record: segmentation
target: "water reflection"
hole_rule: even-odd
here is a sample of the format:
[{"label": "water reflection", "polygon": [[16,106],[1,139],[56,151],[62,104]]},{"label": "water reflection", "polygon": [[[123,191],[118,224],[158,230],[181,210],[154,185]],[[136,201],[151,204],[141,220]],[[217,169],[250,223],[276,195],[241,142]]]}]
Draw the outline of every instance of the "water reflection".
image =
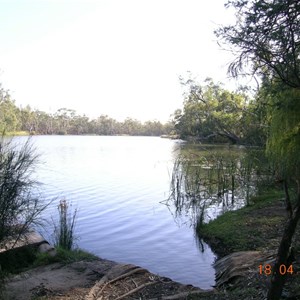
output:
[{"label": "water reflection", "polygon": [[242,147],[223,145],[196,145],[182,144],[177,150],[177,157],[175,160],[171,179],[171,183],[169,199],[165,202],[168,206],[175,219],[179,220],[188,218],[191,226],[195,227],[208,222],[223,213],[229,210],[234,210],[250,203],[251,196],[257,192],[260,186],[269,184],[272,180],[272,168],[268,165],[262,149],[249,149]]}]

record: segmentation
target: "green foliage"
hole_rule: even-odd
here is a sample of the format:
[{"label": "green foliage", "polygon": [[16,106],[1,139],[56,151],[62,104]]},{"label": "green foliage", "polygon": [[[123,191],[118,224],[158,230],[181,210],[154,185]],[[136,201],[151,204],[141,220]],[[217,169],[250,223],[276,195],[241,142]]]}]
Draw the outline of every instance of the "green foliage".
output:
[{"label": "green foliage", "polygon": [[61,263],[66,264],[78,261],[93,261],[99,258],[95,255],[81,249],[77,249],[69,250],[59,247],[56,248],[56,256],[49,255],[48,253],[42,253],[38,252],[36,248],[32,247],[25,247],[20,251],[19,249],[15,249],[7,251],[0,256],[1,260],[0,261],[1,267],[0,274],[0,278],[6,276],[9,274],[16,274],[23,271],[24,269],[56,263]]},{"label": "green foliage", "polygon": [[56,251],[57,252],[55,256],[52,256],[47,253],[37,253],[37,254],[33,263],[33,267],[44,265],[55,263],[57,263],[57,262],[66,264],[78,261],[92,261],[98,259],[98,257],[86,251],[80,249],[68,250],[57,246]]},{"label": "green foliage", "polygon": [[241,74],[253,74],[266,75],[270,78],[275,78],[289,87],[296,88],[300,88],[300,69],[299,65],[300,43],[300,2],[296,0],[275,0],[271,1],[259,0],[252,0],[248,1],[240,0],[229,0],[227,5],[236,8],[236,24],[219,28],[216,33],[224,42],[233,46],[232,50],[236,56],[235,60],[231,64],[229,70],[234,76]]},{"label": "green foliage", "polygon": [[0,84],[0,132],[2,133],[5,131],[14,131],[18,128],[19,122],[19,112],[13,100],[11,100],[9,93],[3,89]]},{"label": "green foliage", "polygon": [[3,253],[1,253],[0,257],[0,261],[1,269],[3,273],[3,277],[4,276],[11,273],[15,274],[20,272],[31,265],[34,261],[36,257],[36,250],[34,247],[28,246],[30,247],[24,247],[20,250],[21,249],[12,249]]},{"label": "green foliage", "polygon": [[243,128],[244,135],[242,140],[244,144],[251,145],[260,146],[264,147],[266,143],[268,132],[269,126],[267,117],[267,113],[266,106],[260,104],[256,96],[256,98],[249,102],[246,108],[244,109],[242,117],[239,125]]},{"label": "green foliage", "polygon": [[201,141],[220,142],[243,143],[253,143],[253,137],[249,141],[248,134],[251,128],[250,135],[257,134],[259,130],[255,129],[260,125],[257,121],[258,118],[256,112],[253,108],[253,103],[250,107],[248,98],[244,92],[231,92],[222,88],[220,84],[216,84],[210,79],[206,79],[206,85],[202,86],[190,79],[183,83],[187,88],[185,95],[185,99],[183,111],[177,110],[174,114],[175,127],[179,135],[183,138],[191,136]]},{"label": "green foliage", "polygon": [[[197,228],[198,235],[208,240],[219,240],[225,248],[225,254],[236,251],[241,251],[263,249],[267,247],[267,240],[271,238],[277,238],[278,231],[271,233],[270,228],[275,227],[284,222],[285,218],[285,214],[269,215],[268,211],[270,206],[273,206],[280,201],[279,199],[283,197],[283,193],[276,190],[269,190],[260,195],[255,196],[251,201],[253,204],[236,211],[227,212],[216,219],[207,224],[203,224]],[[280,203],[278,207],[283,206]]]},{"label": "green foliage", "polygon": [[299,178],[300,174],[300,94],[300,89],[284,89],[280,86],[273,85],[267,89],[273,88],[273,91],[267,91],[267,96],[269,107],[270,131],[267,146],[267,152],[269,156],[276,165],[278,170],[278,176],[282,178]]},{"label": "green foliage", "polygon": [[42,203],[39,195],[33,196],[33,191],[36,192],[37,184],[31,177],[33,171],[37,160],[37,156],[34,152],[29,139],[27,141],[24,145],[16,145],[12,139],[4,139],[3,136],[0,140],[0,244],[7,237],[23,233],[33,224],[38,223],[40,213],[44,210],[47,205]]}]

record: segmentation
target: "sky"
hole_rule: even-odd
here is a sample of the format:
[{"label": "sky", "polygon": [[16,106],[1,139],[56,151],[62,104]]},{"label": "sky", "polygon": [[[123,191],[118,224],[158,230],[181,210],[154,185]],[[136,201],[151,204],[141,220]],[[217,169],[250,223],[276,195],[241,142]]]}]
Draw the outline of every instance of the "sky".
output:
[{"label": "sky", "polygon": [[232,59],[231,54],[220,47],[213,32],[220,24],[225,25],[234,22],[233,12],[224,9],[225,0],[202,1],[198,0],[17,0],[0,0],[0,82],[3,88],[9,91],[18,106],[30,105],[31,108],[53,113],[60,108],[74,109],[79,114],[85,114],[91,118],[106,114],[120,121],[130,117],[143,121],[152,120],[168,121],[175,110],[182,107],[183,99],[183,89],[179,81],[179,76],[187,77],[188,71],[201,82],[208,77],[224,83],[224,87],[231,89],[237,88],[237,81],[228,78],[227,67]]}]

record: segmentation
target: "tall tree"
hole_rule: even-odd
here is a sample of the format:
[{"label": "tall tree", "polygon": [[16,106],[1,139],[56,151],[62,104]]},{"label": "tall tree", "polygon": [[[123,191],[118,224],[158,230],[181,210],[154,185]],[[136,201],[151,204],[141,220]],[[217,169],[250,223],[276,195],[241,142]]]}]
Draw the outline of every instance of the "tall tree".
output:
[{"label": "tall tree", "polygon": [[58,123],[59,129],[59,134],[67,134],[70,128],[70,123],[71,119],[75,116],[75,111],[71,109],[64,108],[59,108],[55,114],[55,117]]},{"label": "tall tree", "polygon": [[226,4],[237,9],[237,20],[234,26],[221,27],[216,33],[227,43],[233,46],[233,50],[236,54],[236,59],[230,64],[229,71],[235,76],[248,73],[261,75],[263,81],[264,97],[267,101],[271,129],[267,143],[268,155],[278,165],[278,171],[284,178],[285,183],[289,179],[293,179],[297,186],[297,195],[294,208],[290,207],[290,214],[284,229],[284,235],[279,246],[268,296],[268,300],[275,300],[280,299],[285,279],[279,272],[279,265],[288,265],[293,236],[300,218],[300,162],[299,158],[300,144],[300,110],[299,106],[300,100],[300,2],[296,0],[253,0],[249,1],[239,0],[232,0]]},{"label": "tall tree", "polygon": [[25,108],[21,108],[20,110],[20,114],[21,130],[26,131],[27,131],[30,133],[35,130],[36,130],[35,125],[35,118],[34,113],[29,105],[28,104]]},{"label": "tall tree", "polygon": [[14,131],[18,129],[19,129],[19,111],[15,104],[15,103],[11,98],[9,93],[3,89],[0,84],[0,131]]},{"label": "tall tree", "polygon": [[241,121],[246,105],[246,96],[241,93],[233,93],[222,88],[220,84],[215,84],[211,79],[207,79],[205,85],[201,86],[193,80],[188,80],[185,84],[188,88],[186,93],[183,111],[176,111],[174,116],[175,120],[175,126],[182,137],[193,136],[201,140],[216,139],[228,140],[233,143],[239,143],[244,134],[242,126],[237,126],[235,125]]},{"label": "tall tree", "polygon": [[226,26],[219,28],[216,32],[217,36],[235,47],[231,49],[236,55],[236,59],[231,64],[229,68],[230,72],[235,76],[240,74],[255,73],[277,79],[286,85],[295,88],[300,88],[300,68],[299,64],[300,46],[300,2],[297,0],[274,0],[270,1],[262,0],[253,0],[249,1],[241,0],[230,0],[226,5],[236,8],[236,24],[232,26]]},{"label": "tall tree", "polygon": [[100,135],[113,135],[117,133],[116,130],[116,120],[115,120],[111,118],[107,115],[101,115],[101,116],[97,118],[96,122],[97,126],[96,124],[97,131],[95,132]]}]

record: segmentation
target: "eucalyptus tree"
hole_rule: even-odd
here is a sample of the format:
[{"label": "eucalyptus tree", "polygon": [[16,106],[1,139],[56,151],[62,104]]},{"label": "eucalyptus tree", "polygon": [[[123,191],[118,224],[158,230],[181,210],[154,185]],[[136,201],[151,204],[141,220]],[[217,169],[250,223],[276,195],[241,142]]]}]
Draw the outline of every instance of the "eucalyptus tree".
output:
[{"label": "eucalyptus tree", "polygon": [[45,112],[39,110],[35,110],[33,113],[34,128],[35,132],[41,134],[52,134],[53,132],[53,117],[49,114]]},{"label": "eucalyptus tree", "polygon": [[[263,86],[261,90],[263,101],[267,108],[270,128],[267,144],[267,153],[270,158],[278,167],[278,172],[285,183],[286,192],[288,193],[286,182],[295,181],[297,194],[293,208],[288,200],[287,207],[289,211],[289,217],[284,229],[284,234],[280,243],[272,277],[271,284],[268,294],[268,299],[276,300],[280,298],[286,277],[280,274],[279,269],[281,265],[287,266],[290,262],[291,257],[290,252],[292,241],[300,216],[300,162],[299,157],[300,145],[299,130],[300,117],[300,2],[296,0],[253,0],[249,1],[239,0],[232,0],[226,4],[235,8],[237,13],[236,24],[219,28],[216,33],[225,43],[232,46],[232,51],[236,54],[236,58],[229,67],[229,72],[234,76],[249,74],[257,74],[262,78]],[[290,198],[287,193],[287,200]]]},{"label": "eucalyptus tree", "polygon": [[135,119],[127,117],[121,124],[121,132],[122,134],[135,135],[141,135],[142,130],[142,126],[141,122]]},{"label": "eucalyptus tree", "polygon": [[174,115],[175,127],[183,138],[187,136],[193,136],[198,139],[203,141],[212,139],[217,140],[229,141],[233,143],[239,143],[245,134],[242,127],[236,125],[241,123],[244,111],[247,105],[247,98],[244,94],[231,92],[225,89],[219,84],[215,84],[211,79],[207,79],[205,85],[201,85],[190,79],[184,83],[188,89],[186,90],[183,111],[177,110]]},{"label": "eucalyptus tree", "polygon": [[72,118],[71,123],[71,127],[70,132],[71,134],[75,134],[77,135],[91,133],[90,130],[89,118],[87,116],[83,115],[84,116],[78,115],[76,115]]},{"label": "eucalyptus tree", "polygon": [[165,133],[165,129],[163,125],[160,121],[154,120],[156,121],[146,121],[142,126],[141,134],[143,135],[150,136],[159,136]]},{"label": "eucalyptus tree", "polygon": [[70,128],[70,123],[73,118],[75,115],[75,110],[71,109],[63,108],[59,108],[55,114],[55,118],[58,124],[59,129],[58,133],[61,134],[67,134]]},{"label": "eucalyptus tree", "polygon": [[20,114],[21,130],[26,131],[31,133],[31,132],[36,130],[35,125],[35,114],[34,112],[29,105],[28,105],[23,108],[20,109]]},{"label": "eucalyptus tree", "polygon": [[107,115],[102,115],[96,119],[96,125],[95,123],[96,129],[96,133],[100,135],[113,135],[117,133],[117,121],[112,118],[111,118]]},{"label": "eucalyptus tree", "polygon": [[19,111],[15,104],[15,103],[11,98],[9,92],[3,89],[0,83],[0,131],[14,131],[18,129],[19,129]]}]

